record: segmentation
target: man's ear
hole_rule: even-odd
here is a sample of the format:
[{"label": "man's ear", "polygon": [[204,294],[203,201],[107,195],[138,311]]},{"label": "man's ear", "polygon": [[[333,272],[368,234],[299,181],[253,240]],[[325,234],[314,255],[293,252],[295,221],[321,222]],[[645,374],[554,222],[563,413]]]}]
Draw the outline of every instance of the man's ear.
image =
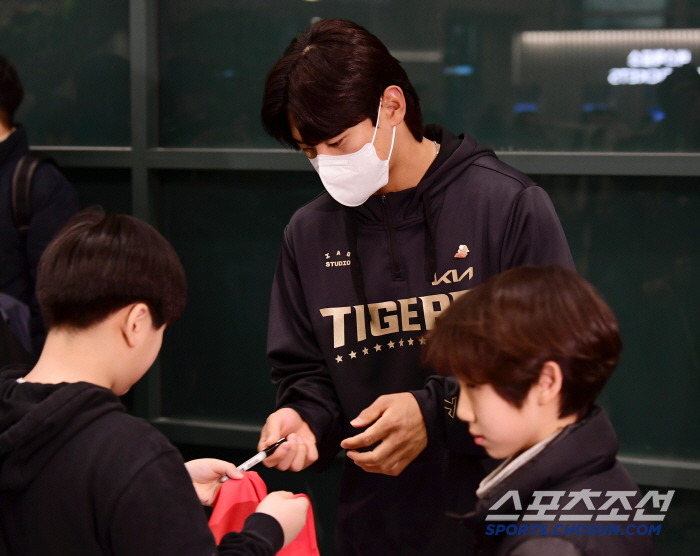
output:
[{"label": "man's ear", "polygon": [[138,302],[129,307],[122,323],[122,333],[126,342],[129,347],[135,347],[143,336],[148,327],[152,327],[152,320],[149,308],[145,303]]},{"label": "man's ear", "polygon": [[538,401],[541,405],[545,405],[549,403],[554,399],[558,399],[561,392],[563,381],[563,376],[561,368],[559,364],[553,361],[547,361],[543,364],[537,384],[538,392]]},{"label": "man's ear", "polygon": [[397,126],[404,120],[406,112],[406,103],[404,94],[401,88],[395,85],[391,85],[385,89],[382,98],[382,108],[388,110],[389,116],[389,122],[391,126]]}]

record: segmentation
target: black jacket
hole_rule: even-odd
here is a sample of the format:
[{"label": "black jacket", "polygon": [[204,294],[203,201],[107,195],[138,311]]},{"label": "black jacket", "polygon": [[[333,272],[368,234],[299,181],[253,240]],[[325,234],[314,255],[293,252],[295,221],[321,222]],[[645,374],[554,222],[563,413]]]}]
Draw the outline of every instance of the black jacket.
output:
[{"label": "black jacket", "polygon": [[14,223],[11,205],[11,189],[12,177],[18,160],[29,151],[26,134],[22,126],[18,125],[15,131],[4,141],[0,143],[0,291],[13,296],[29,306],[31,311],[31,333],[35,351],[40,352],[46,335],[35,294],[37,264],[45,248],[56,233],[78,210],[77,192],[53,164],[44,163],[37,168],[32,184],[30,201],[31,219],[29,232],[23,241]]},{"label": "black jacket", "polygon": [[[16,382],[27,370],[23,368],[9,367],[0,372],[0,553],[25,556],[154,555],[184,555],[211,556],[217,553],[216,544],[179,452],[155,429],[145,421],[128,415],[116,395],[108,390],[85,382],[54,385]],[[266,514],[252,514],[242,533],[229,533],[222,540],[218,554],[270,556],[282,547],[283,535],[278,522]]]},{"label": "black jacket", "polygon": [[[652,534],[648,532],[648,525],[661,526],[660,522],[635,521],[636,506],[641,500],[641,493],[625,469],[616,459],[618,445],[616,435],[605,413],[596,407],[585,419],[569,426],[539,453],[512,474],[491,488],[478,503],[474,511],[463,517],[463,521],[478,530],[479,556],[656,556]],[[535,514],[535,510],[527,511],[535,491],[566,492],[558,501],[559,510],[548,510],[543,513],[557,517],[550,521],[541,520],[525,521],[522,516]],[[585,489],[601,495],[590,498],[595,511],[585,507],[585,502],[580,501],[569,510],[563,510],[572,500],[568,493],[579,492]],[[605,510],[600,509],[610,499],[606,494],[611,491],[624,491],[637,493],[627,498],[632,509],[625,509],[618,501]],[[517,511],[513,499],[509,498],[496,510],[488,511],[510,491],[518,491],[522,509]],[[521,515],[517,522],[492,521],[487,525],[484,518],[488,515]],[[616,507],[618,515],[629,516],[626,521],[600,521],[598,516],[612,513]],[[565,515],[592,515],[590,520],[560,520]],[[644,508],[644,514],[659,514],[650,501]],[[502,530],[496,535],[497,525],[511,526],[512,534]],[[548,497],[541,499],[543,505],[551,505],[552,499]],[[645,533],[637,534],[637,527],[641,525]],[[515,528],[523,527],[519,535]]]},{"label": "black jacket", "polygon": [[[518,265],[558,263],[573,266],[566,239],[548,196],[527,177],[499,161],[491,151],[478,146],[472,138],[458,138],[438,126],[429,126],[424,134],[442,145],[439,154],[417,187],[383,196],[373,196],[357,209],[345,209],[325,192],[297,211],[287,226],[272,290],[268,342],[273,382],[279,387],[277,405],[296,409],[317,436],[321,468],[338,453],[341,439],[359,433],[348,423],[382,394],[412,391],[421,408],[429,434],[429,446],[398,478],[368,474],[355,465],[345,465],[336,532],[337,553],[350,554],[448,554],[450,549],[464,555],[464,547],[449,536],[460,535],[444,517],[443,468],[446,464],[446,441],[456,449],[468,451],[468,489],[473,491],[482,473],[472,455],[484,455],[453,416],[457,384],[437,377],[419,364],[420,346],[436,315],[462,293],[487,277]],[[466,258],[454,258],[461,244],[470,249]]]}]

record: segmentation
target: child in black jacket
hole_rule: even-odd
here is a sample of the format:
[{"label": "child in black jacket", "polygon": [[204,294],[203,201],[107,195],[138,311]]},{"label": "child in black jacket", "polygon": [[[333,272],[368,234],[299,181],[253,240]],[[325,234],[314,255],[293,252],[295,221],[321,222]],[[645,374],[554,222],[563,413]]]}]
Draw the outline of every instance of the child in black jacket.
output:
[{"label": "child in black jacket", "polygon": [[[184,307],[186,289],[183,269],[171,245],[151,226],[127,215],[105,216],[102,211],[89,210],[75,216],[48,246],[39,263],[37,294],[49,332],[40,360],[28,374],[24,368],[5,368],[0,374],[0,554],[45,555],[174,555],[213,556],[218,550],[199,503],[212,503],[224,475],[234,479],[242,477],[232,464],[215,460],[196,460],[185,464],[175,446],[145,421],[126,414],[118,398],[146,373],[159,352],[165,327],[178,319]],[[285,492],[271,493],[248,519],[241,533],[228,533],[220,543],[217,554],[271,556],[294,538],[304,524],[308,503]]]},{"label": "child in black jacket", "polygon": [[618,441],[609,420],[594,401],[617,364],[621,343],[614,315],[589,283],[567,268],[551,266],[515,268],[484,281],[459,299],[437,320],[425,353],[426,362],[437,369],[457,375],[461,387],[456,416],[467,422],[477,445],[483,446],[491,457],[506,460],[480,484],[476,509],[460,518],[477,531],[476,542],[481,554],[500,556],[649,556],[656,555],[651,534],[659,534],[664,511],[668,508],[673,491],[664,495],[653,492],[644,497],[616,457]]}]

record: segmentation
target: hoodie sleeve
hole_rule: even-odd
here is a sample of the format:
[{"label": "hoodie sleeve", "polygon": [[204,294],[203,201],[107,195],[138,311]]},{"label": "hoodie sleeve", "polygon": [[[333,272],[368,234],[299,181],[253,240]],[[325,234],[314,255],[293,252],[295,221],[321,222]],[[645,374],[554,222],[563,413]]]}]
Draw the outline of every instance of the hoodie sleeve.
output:
[{"label": "hoodie sleeve", "polygon": [[515,198],[509,212],[501,247],[500,266],[501,272],[514,267],[526,265],[540,265],[559,264],[574,269],[574,264],[564,232],[549,196],[541,187],[533,185],[523,189]]},{"label": "hoodie sleeve", "polygon": [[340,441],[344,438],[342,429],[343,413],[325,359],[316,339],[309,315],[290,238],[290,231],[287,227],[272,287],[268,333],[268,360],[272,367],[272,382],[278,389],[276,409],[289,407],[297,411],[309,426],[316,437],[320,457],[314,468],[323,469],[329,465],[333,458],[340,450]]},{"label": "hoodie sleeve", "polygon": [[110,521],[111,553],[120,556],[154,555],[211,556],[218,554],[245,556],[272,556],[282,548],[283,534],[280,524],[273,519],[249,516],[241,533],[229,533],[223,537],[218,552],[214,537],[208,527],[205,515],[179,453],[173,448],[162,453],[145,463],[131,479],[119,498]]},{"label": "hoodie sleeve", "polygon": [[[501,254],[498,261],[493,261],[492,272],[501,272],[517,266],[559,264],[574,269],[574,264],[563,229],[550,198],[542,188],[533,184],[521,189],[513,198],[510,206],[500,219],[504,226],[497,228],[503,232],[494,237],[494,251]],[[473,439],[468,433],[468,426],[456,418],[456,406],[459,395],[459,383],[453,378],[434,376],[427,379],[424,389],[414,393],[424,415],[429,437],[441,437],[445,439],[450,450],[485,456],[485,450],[473,444]]]},{"label": "hoodie sleeve", "polygon": [[452,451],[482,457],[488,456],[484,449],[474,444],[473,438],[469,433],[468,424],[458,419],[456,413],[459,394],[459,382],[453,377],[446,377],[435,375],[428,378],[422,390],[412,392],[418,403],[424,418],[428,435],[429,441],[436,440],[447,443],[447,447]]}]

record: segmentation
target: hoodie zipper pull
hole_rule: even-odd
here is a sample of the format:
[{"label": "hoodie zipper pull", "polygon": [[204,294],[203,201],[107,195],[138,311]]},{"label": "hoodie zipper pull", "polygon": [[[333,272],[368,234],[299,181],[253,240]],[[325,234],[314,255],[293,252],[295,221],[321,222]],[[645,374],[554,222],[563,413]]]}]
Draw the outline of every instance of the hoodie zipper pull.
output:
[{"label": "hoodie zipper pull", "polygon": [[394,228],[390,210],[387,203],[386,196],[382,193],[381,198],[382,205],[390,239],[390,247],[392,263],[392,271],[393,279],[398,280],[403,280],[403,277],[400,266],[398,252],[398,243],[395,229]]}]

